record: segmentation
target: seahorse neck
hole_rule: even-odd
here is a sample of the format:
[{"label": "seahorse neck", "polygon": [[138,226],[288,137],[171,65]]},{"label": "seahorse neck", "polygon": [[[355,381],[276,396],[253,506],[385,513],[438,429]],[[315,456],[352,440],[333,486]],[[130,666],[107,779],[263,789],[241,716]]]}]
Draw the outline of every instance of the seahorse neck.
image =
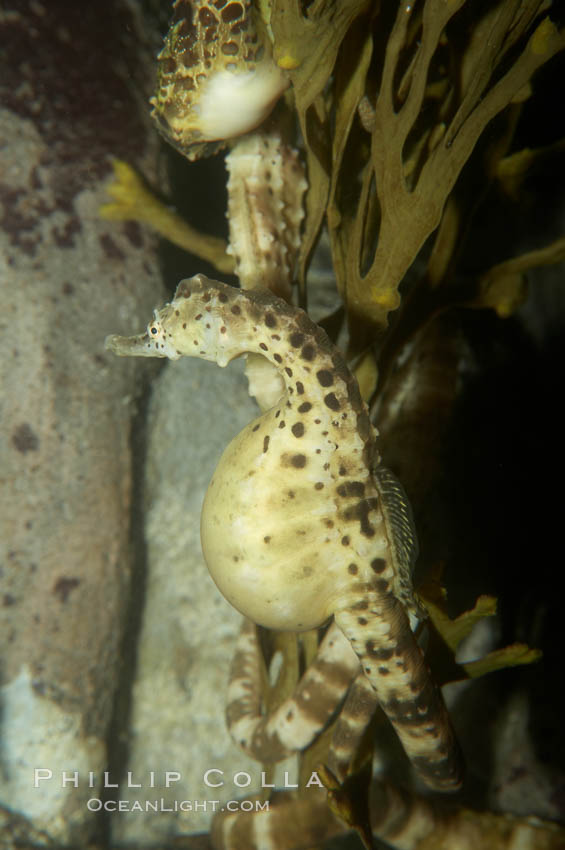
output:
[{"label": "seahorse neck", "polygon": [[325,435],[334,440],[337,450],[344,441],[349,450],[357,449],[360,465],[370,470],[374,452],[375,435],[366,407],[361,398],[356,380],[349,371],[342,357],[322,329],[315,325],[304,312],[263,290],[241,290],[198,276],[180,284],[172,306],[188,297],[202,301],[203,309],[195,313],[191,304],[191,313],[200,322],[205,321],[206,310],[214,320],[217,351],[195,350],[194,355],[214,359],[221,365],[246,352],[262,355],[278,369],[285,386],[284,406],[312,419]]}]

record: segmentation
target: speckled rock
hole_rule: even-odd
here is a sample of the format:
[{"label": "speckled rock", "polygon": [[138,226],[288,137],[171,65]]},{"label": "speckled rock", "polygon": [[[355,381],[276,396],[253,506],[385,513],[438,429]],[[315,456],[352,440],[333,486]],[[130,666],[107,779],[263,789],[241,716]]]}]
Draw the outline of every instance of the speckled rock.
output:
[{"label": "speckled rock", "polygon": [[[250,773],[255,787],[262,768],[243,755],[232,743],[225,726],[225,701],[229,663],[242,617],[224,600],[210,577],[201,553],[199,528],[202,500],[217,462],[228,442],[257,414],[257,407],[248,394],[241,360],[224,369],[200,360],[183,359],[167,365],[152,390],[148,427],[148,453],[145,490],[148,575],[145,607],[138,651],[138,674],[134,685],[128,770],[140,789],[121,787],[119,796],[132,802],[164,799],[169,808],[182,801],[199,801],[199,810],[142,814],[134,811],[111,818],[114,841],[151,844],[179,832],[192,832],[208,828],[213,804],[204,809],[206,800],[227,801],[248,792],[233,783],[233,774],[242,771]],[[210,776],[210,782],[225,782],[221,787],[208,787],[203,776],[210,767],[225,772]],[[168,790],[164,786],[165,771],[181,774]],[[150,787],[150,771],[155,773],[155,788]]]},{"label": "speckled rock", "polygon": [[[0,807],[21,816],[18,841],[24,841],[21,824],[29,821],[31,843],[37,830],[59,844],[81,841],[92,831],[94,817],[85,804],[92,791],[84,782],[62,784],[62,771],[95,772],[95,785],[108,762],[106,740],[119,672],[119,650],[130,583],[129,524],[131,495],[130,408],[124,401],[138,390],[139,363],[116,362],[103,351],[105,333],[132,327],[162,295],[153,239],[136,227],[105,224],[98,215],[113,156],[124,157],[154,175],[157,147],[144,113],[147,50],[136,42],[140,24],[127,3],[74,4],[4,3],[0,13],[3,55],[0,79],[0,276],[3,306],[0,321],[4,345],[0,371],[0,464],[2,471],[0,526],[0,637],[3,647],[1,690],[2,770],[0,774]],[[35,768],[52,773],[36,786],[33,781]]]}]

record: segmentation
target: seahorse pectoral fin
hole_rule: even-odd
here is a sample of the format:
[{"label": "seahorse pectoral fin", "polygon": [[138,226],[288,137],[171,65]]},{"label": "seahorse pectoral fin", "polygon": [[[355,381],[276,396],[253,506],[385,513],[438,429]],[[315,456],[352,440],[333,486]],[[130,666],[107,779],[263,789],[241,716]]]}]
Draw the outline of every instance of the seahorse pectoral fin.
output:
[{"label": "seahorse pectoral fin", "polygon": [[410,628],[408,618],[401,603],[391,594],[382,595],[371,590],[362,601],[344,606],[335,613],[335,621],[349,639],[359,658],[364,672],[376,692],[380,704],[388,717],[416,771],[428,786],[441,791],[455,791],[460,787],[462,779],[462,759],[452,726],[440,691],[433,681],[417,642]]},{"label": "seahorse pectoral fin", "polygon": [[148,333],[127,337],[116,335],[110,335],[105,338],[105,348],[118,356],[125,357],[131,356],[156,357],[164,357],[171,356],[164,350],[158,350],[150,339]]}]

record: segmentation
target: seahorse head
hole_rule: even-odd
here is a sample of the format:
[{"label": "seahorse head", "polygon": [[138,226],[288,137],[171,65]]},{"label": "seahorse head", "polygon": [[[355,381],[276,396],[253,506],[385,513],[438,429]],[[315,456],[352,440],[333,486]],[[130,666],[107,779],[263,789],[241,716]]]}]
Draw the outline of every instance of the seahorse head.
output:
[{"label": "seahorse head", "polygon": [[173,301],[154,311],[153,319],[148,325],[145,333],[130,337],[110,336],[106,338],[106,348],[121,356],[165,357],[175,360],[182,356],[196,357],[214,362],[223,367],[233,359],[248,352],[252,347],[253,330],[241,306],[229,303],[238,297],[239,290],[210,280],[201,275],[197,275],[180,283]]},{"label": "seahorse head", "polygon": [[165,357],[175,360],[182,356],[182,352],[178,351],[173,344],[171,335],[167,330],[171,317],[170,304],[159,310],[155,310],[153,320],[148,324],[146,332],[135,336],[125,337],[114,335],[108,336],[105,341],[105,347],[119,356],[130,356]]},{"label": "seahorse head", "polygon": [[170,359],[178,359],[181,355],[171,342],[172,336],[167,330],[173,317],[170,305],[167,305],[160,310],[154,310],[154,317],[147,327],[145,348],[146,348],[149,356],[156,356],[167,357]]}]

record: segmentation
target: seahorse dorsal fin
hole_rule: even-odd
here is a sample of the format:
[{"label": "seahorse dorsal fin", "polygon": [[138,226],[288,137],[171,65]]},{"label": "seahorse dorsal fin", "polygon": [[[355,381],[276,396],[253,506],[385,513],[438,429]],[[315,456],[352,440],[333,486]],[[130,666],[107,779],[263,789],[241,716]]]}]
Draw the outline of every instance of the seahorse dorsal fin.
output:
[{"label": "seahorse dorsal fin", "polygon": [[391,547],[396,577],[396,595],[409,605],[407,606],[417,612],[419,607],[415,601],[412,590],[412,575],[419,551],[412,511],[404,489],[394,474],[385,467],[379,466],[373,470],[375,483],[380,494],[384,519]]}]

